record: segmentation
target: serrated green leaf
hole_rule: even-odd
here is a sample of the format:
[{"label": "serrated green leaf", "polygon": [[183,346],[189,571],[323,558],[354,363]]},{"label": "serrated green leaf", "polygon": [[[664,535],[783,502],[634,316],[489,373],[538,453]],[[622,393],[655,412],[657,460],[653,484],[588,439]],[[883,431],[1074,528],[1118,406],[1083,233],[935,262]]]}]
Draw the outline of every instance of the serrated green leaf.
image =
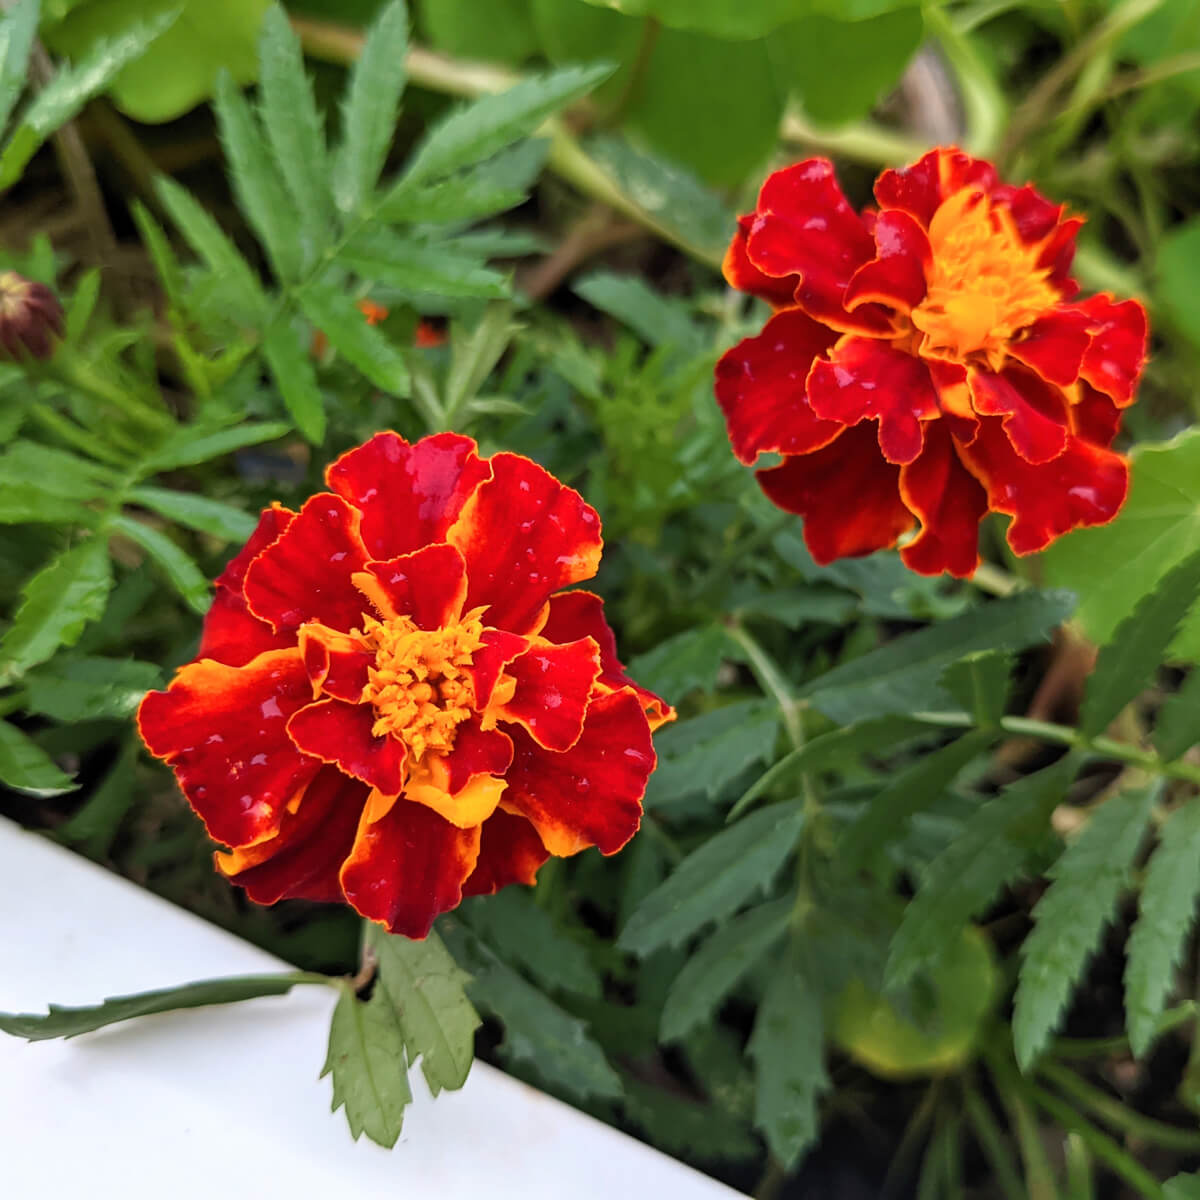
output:
[{"label": "serrated green leaf", "polygon": [[155,449],[142,465],[142,475],[168,471],[209,461],[244,448],[280,438],[291,432],[291,426],[284,422],[247,422],[238,426],[202,434],[193,427],[180,428]]},{"label": "serrated green leaf", "polygon": [[1046,829],[1051,811],[1060,802],[1079,763],[1070,754],[1053,765],[1016,782],[982,805],[971,815],[962,833],[931,863],[914,898],[908,903],[891,946],[885,972],[885,986],[894,990],[909,982],[924,964],[939,958],[967,924],[984,911],[1001,888],[1018,877],[1028,862],[1031,847]]},{"label": "serrated green leaf", "polygon": [[[57,795],[73,790],[77,785],[27,736],[8,721],[0,719],[0,783],[19,791],[41,797]],[[0,1016],[0,1029],[5,1029],[2,1016]]]},{"label": "serrated green leaf", "polygon": [[194,612],[203,615],[207,612],[211,599],[208,581],[189,555],[164,533],[142,522],[122,515],[111,519],[108,526],[113,532],[123,534],[142,548],[161,569],[171,584]]},{"label": "serrated green leaf", "polygon": [[344,214],[357,214],[373,193],[392,141],[406,80],[405,63],[408,47],[408,13],[403,0],[391,0],[381,11],[368,32],[362,52],[352,69],[342,105],[342,140],[335,157],[333,176],[336,203]]},{"label": "serrated green leaf", "polygon": [[264,334],[262,346],[264,355],[287,409],[301,434],[314,445],[320,444],[324,437],[326,425],[323,397],[307,347],[297,337],[295,332],[287,322],[278,319],[268,327]]},{"label": "serrated green leaf", "polygon": [[595,64],[587,67],[572,67],[525,79],[504,93],[480,98],[455,111],[431,129],[415,153],[404,176],[405,183],[433,182],[459,170],[475,165],[534,132],[542,122],[560,108],[584,95],[613,72],[610,64]]},{"label": "serrated green leaf", "polygon": [[710,691],[715,687],[717,674],[724,659],[735,654],[736,650],[722,626],[710,625],[691,629],[670,638],[652,650],[635,658],[630,665],[629,674],[643,686],[675,704],[695,688]]},{"label": "serrated green leaf", "polygon": [[1175,973],[1185,952],[1187,936],[1195,921],[1197,896],[1200,891],[1200,805],[1193,798],[1174,811],[1160,830],[1158,845],[1146,866],[1140,895],[1139,914],[1129,938],[1125,976],[1125,1007],[1131,1047],[1136,1057],[1143,1057],[1153,1041]]},{"label": "serrated green leaf", "polygon": [[1057,1025],[1072,990],[1128,882],[1132,865],[1152,808],[1161,793],[1161,783],[1117,794],[1094,810],[1084,828],[1068,845],[1049,873],[1051,883],[1033,911],[1034,929],[1021,946],[1021,965],[1012,1024],[1017,1062],[1024,1071],[1034,1062]]},{"label": "serrated green leaf", "polygon": [[19,0],[8,9],[0,23],[0,135],[4,130],[28,79],[28,59],[39,21],[40,0]]},{"label": "serrated green leaf", "polygon": [[128,494],[129,502],[151,509],[180,524],[225,540],[243,542],[253,533],[257,523],[257,518],[233,506],[192,493],[146,486],[133,488]]},{"label": "serrated green leaf", "polygon": [[790,897],[746,911],[735,917],[704,942],[680,970],[667,995],[661,1016],[660,1035],[664,1041],[678,1041],[713,1015],[721,1002],[755,964],[767,954],[786,933],[794,902]]},{"label": "serrated green leaf", "polygon": [[282,8],[275,4],[266,12],[259,42],[259,111],[276,163],[290,198],[299,213],[301,231],[306,242],[304,259],[311,262],[330,243],[335,231],[323,124],[315,104],[312,88],[306,77],[300,43]]},{"label": "serrated green leaf", "polygon": [[313,283],[299,291],[300,304],[306,316],[328,339],[331,345],[371,382],[387,393],[399,396],[407,395],[410,388],[409,371],[402,355],[380,330],[368,324],[350,294],[330,286]]},{"label": "serrated green leaf", "polygon": [[817,1099],[829,1084],[823,1057],[824,1025],[822,995],[793,948],[779,963],[771,975],[757,1014],[747,1051],[756,1063],[756,1087],[755,1124],[763,1131],[772,1154],[786,1170],[794,1165],[818,1132]]},{"label": "serrated green leaf", "polygon": [[981,728],[996,728],[1007,707],[1012,667],[1012,654],[990,651],[980,651],[971,654],[946,669],[940,679],[941,685],[975,720]]},{"label": "serrated green leaf", "polygon": [[123,719],[132,715],[146,692],[162,683],[161,671],[155,664],[119,658],[60,656],[50,663],[27,674],[24,681],[28,693],[27,706],[29,711],[49,716],[58,721],[70,723],[101,719]]},{"label": "serrated green leaf", "polygon": [[91,537],[54,558],[26,583],[22,591],[23,602],[0,643],[0,683],[10,682],[51,657],[60,647],[74,645],[87,624],[101,616],[113,580],[106,542],[102,537]]},{"label": "serrated green leaf", "polygon": [[375,952],[378,965],[373,995],[381,992],[391,1007],[403,1036],[409,1064],[420,1060],[422,1072],[432,1093],[457,1089],[466,1081],[474,1055],[474,1032],[480,1022],[463,988],[469,977],[459,968],[438,936],[432,933],[421,942],[390,934],[373,923],[365,927],[364,944]]},{"label": "serrated green leaf", "polygon": [[169,988],[110,998],[95,1006],[75,1007],[49,1005],[48,1014],[0,1014],[0,1031],[32,1041],[74,1037],[120,1022],[147,1015],[219,1004],[234,1003],[263,996],[287,994],[295,985],[306,983],[327,983],[325,977],[302,972],[285,974],[233,977],[188,983]]},{"label": "serrated green leaf", "polygon": [[1200,552],[1186,559],[1162,578],[1154,589],[1140,600],[1132,612],[1117,628],[1110,642],[1102,647],[1094,670],[1088,681],[1080,716],[1080,729],[1085,735],[1094,737],[1102,733],[1121,711],[1142,689],[1157,669],[1180,625],[1192,607],[1200,588]]},{"label": "serrated green leaf", "polygon": [[214,97],[220,139],[229,163],[229,171],[239,206],[264,246],[276,275],[284,282],[294,282],[312,261],[314,248],[302,242],[296,207],[289,197],[265,143],[262,133],[246,100],[226,71],[217,76]]},{"label": "serrated green leaf", "polygon": [[805,820],[800,804],[786,803],[764,808],[718,834],[685,858],[667,880],[647,896],[630,917],[617,941],[620,949],[643,956],[661,947],[680,944],[705,925],[729,916],[745,901],[769,888],[776,873],[792,852]]},{"label": "serrated green leaf", "polygon": [[973,652],[1019,650],[1046,640],[1054,629],[1071,614],[1075,599],[1070,592],[1024,592],[983,604],[956,617],[889,641],[886,645],[827,672],[805,686],[799,694],[835,721],[848,723],[869,717],[954,706],[938,681],[944,668]]},{"label": "serrated green leaf", "polygon": [[404,291],[455,297],[503,298],[510,290],[506,275],[486,266],[481,257],[457,252],[455,242],[431,243],[404,237],[387,229],[378,227],[366,231],[351,240],[339,257],[339,263],[354,271],[365,280],[381,282]]},{"label": "serrated green leaf", "polygon": [[1200,670],[1193,669],[1176,692],[1168,696],[1159,711],[1152,738],[1157,751],[1164,760],[1172,761],[1180,757],[1200,740]]}]

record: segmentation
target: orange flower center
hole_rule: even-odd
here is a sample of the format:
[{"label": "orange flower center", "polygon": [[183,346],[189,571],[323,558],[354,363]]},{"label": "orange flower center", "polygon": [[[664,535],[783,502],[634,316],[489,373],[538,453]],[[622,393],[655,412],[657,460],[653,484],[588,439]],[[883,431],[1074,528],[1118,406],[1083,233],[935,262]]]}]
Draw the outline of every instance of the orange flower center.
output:
[{"label": "orange flower center", "polygon": [[1016,334],[1061,300],[1058,290],[1049,280],[1049,271],[1037,265],[1042,246],[1023,243],[1008,208],[990,205],[982,192],[965,187],[941,203],[928,229],[933,260],[927,269],[927,296],[911,314],[912,323],[923,335],[919,351],[929,356],[959,360],[981,352],[995,371],[1002,366],[1007,346]]},{"label": "orange flower center", "polygon": [[457,726],[470,716],[476,705],[472,680],[466,669],[471,665],[473,653],[483,646],[481,609],[475,609],[457,623],[434,631],[422,630],[407,616],[378,621],[368,617],[363,632],[363,639],[376,656],[361,700],[372,704],[376,717],[372,730],[374,736],[392,736],[404,742],[415,763],[428,751],[444,754],[453,747]]}]

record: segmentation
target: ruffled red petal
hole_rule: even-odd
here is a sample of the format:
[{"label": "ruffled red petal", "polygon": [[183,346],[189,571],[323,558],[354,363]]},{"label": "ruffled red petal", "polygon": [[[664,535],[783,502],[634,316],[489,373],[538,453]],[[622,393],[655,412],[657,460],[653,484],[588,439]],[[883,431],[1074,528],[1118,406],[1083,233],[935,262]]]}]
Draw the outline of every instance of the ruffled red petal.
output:
[{"label": "ruffled red petal", "polygon": [[1110,446],[1119,431],[1123,412],[1110,397],[1083,382],[1080,385],[1078,401],[1071,406],[1071,418],[1073,430],[1085,441],[1106,448]]},{"label": "ruffled red petal", "polygon": [[372,706],[325,697],[302,708],[288,720],[287,733],[297,747],[306,753],[336,766],[346,774],[362,781],[385,796],[397,796],[405,787],[407,751],[402,741],[389,735],[375,736],[371,731],[376,718]]},{"label": "ruffled red petal", "polygon": [[579,590],[561,593],[551,598],[549,616],[540,634],[549,641],[561,643],[589,637],[596,641],[600,651],[600,684],[613,691],[628,687],[636,693],[645,711],[652,730],[675,717],[674,710],[655,694],[641,687],[629,678],[617,654],[616,639],[604,616],[604,604],[600,597],[590,592]]},{"label": "ruffled red petal", "polygon": [[470,720],[457,727],[453,748],[443,759],[447,774],[447,792],[451,795],[459,794],[477,775],[490,775],[503,776],[510,767],[514,754],[512,739],[505,733],[497,729],[484,730],[477,720]]},{"label": "ruffled red petal", "polygon": [[515,754],[504,796],[505,808],[526,817],[534,825],[547,849],[556,856],[568,856],[593,844],[604,854],[616,853],[633,835],[641,822],[641,798],[656,761],[647,722],[638,699],[630,690],[597,696],[590,704],[580,738],[568,753],[549,752],[518,728],[513,730]]},{"label": "ruffled red petal", "polygon": [[865,555],[894,545],[900,536],[913,526],[914,518],[899,496],[899,468],[882,458],[873,427],[865,424],[848,428],[834,443],[812,454],[786,459],[782,465],[756,473],[762,490],[778,507],[805,517],[803,532],[807,547],[817,563],[827,564],[841,557]]},{"label": "ruffled red petal", "polygon": [[1004,431],[1016,452],[1029,463],[1044,464],[1062,453],[1068,437],[1068,422],[1065,396],[1033,373],[1019,368],[1007,367],[998,376],[982,369],[970,370],[969,379],[975,411],[984,416],[1002,416]]},{"label": "ruffled red petal", "polygon": [[475,868],[462,887],[465,896],[491,894],[511,884],[533,885],[536,881],[536,872],[550,856],[532,824],[523,817],[498,809],[482,826],[479,852]]},{"label": "ruffled red petal", "polygon": [[1030,184],[1019,186],[1007,184],[998,184],[992,188],[992,201],[1007,207],[1011,213],[1019,236],[1026,245],[1033,246],[1043,241],[1059,225],[1065,210],[1065,205],[1051,203]]},{"label": "ruffled red petal", "polygon": [[820,420],[811,410],[804,387],[813,362],[833,344],[838,335],[797,309],[787,309],[772,316],[759,335],[745,339],[725,353],[716,365],[716,397],[725,417],[733,451],[741,462],[751,465],[762,452],[805,453],[828,443],[841,431],[838,422]]},{"label": "ruffled red petal", "polygon": [[244,575],[253,559],[282,534],[294,517],[294,513],[280,505],[274,505],[262,511],[255,530],[243,548],[230,562],[216,581],[214,599],[204,622],[197,658],[209,658],[233,666],[243,665],[264,651],[284,648],[295,643],[288,633],[277,634],[271,626],[249,612],[243,593]]},{"label": "ruffled red petal", "polygon": [[761,298],[777,308],[793,305],[795,290],[799,283],[799,277],[791,274],[778,279],[762,272],[751,262],[746,251],[747,239],[755,214],[739,216],[736,230],[723,262],[723,274],[727,282],[736,289]]},{"label": "ruffled red petal", "polygon": [[898,210],[888,210],[880,212],[874,223],[875,257],[857,270],[846,288],[843,301],[850,310],[864,303],[876,302],[907,313],[925,298],[927,287],[926,272],[932,258],[928,237],[916,219],[909,214]]},{"label": "ruffled red petal", "polygon": [[1062,307],[1040,318],[1007,345],[1008,354],[1028,366],[1049,383],[1064,387],[1071,385],[1078,379],[1085,355],[1092,341],[1091,327],[1092,323],[1087,314],[1076,307]]},{"label": "ruffled red petal", "polygon": [[461,551],[467,567],[468,589],[466,609],[487,605],[483,620],[489,626],[525,635],[535,632],[544,618],[543,610],[551,593],[565,586],[593,577],[598,567],[602,546],[599,517],[577,492],[567,487],[530,459],[502,452],[491,459],[493,477],[476,489],[447,535],[447,540]]},{"label": "ruffled red petal", "polygon": [[1079,288],[1075,280],[1070,277],[1070,270],[1073,263],[1076,249],[1076,237],[1085,220],[1080,217],[1064,218],[1047,238],[1038,259],[1037,266],[1047,271],[1049,280],[1059,288],[1063,299],[1068,300],[1078,292]]},{"label": "ruffled red petal", "polygon": [[411,444],[391,431],[378,434],[338,459],[326,470],[327,485],[362,512],[361,536],[370,558],[384,560],[411,552],[427,544],[442,540],[470,495],[491,474],[487,460],[479,458],[474,440],[454,433],[438,433]]},{"label": "ruffled red petal", "polygon": [[878,442],[884,457],[891,463],[909,463],[919,455],[923,442],[923,424],[939,416],[938,397],[923,360],[878,340],[847,336],[834,349],[830,361],[816,361],[809,376],[807,389],[811,407],[819,417],[852,426],[866,419],[878,420]]},{"label": "ruffled red petal", "polygon": [[339,496],[320,492],[309,499],[279,539],[255,558],[246,573],[244,591],[251,612],[280,631],[297,629],[303,622],[314,619],[332,628],[346,631],[362,625],[363,614],[370,611],[370,605],[352,582],[352,574],[362,569],[368,558],[359,536],[359,513]]},{"label": "ruffled red petal", "polygon": [[425,805],[401,800],[391,805],[378,820],[370,821],[370,802],[364,811],[353,847],[340,872],[340,882],[347,900],[362,915],[385,926],[389,932],[418,940],[426,937],[437,915],[455,908],[462,898],[463,885],[474,869],[480,847],[480,826],[458,829]]},{"label": "ruffled red petal", "polygon": [[1124,501],[1128,487],[1127,461],[1112,451],[1086,443],[1074,434],[1068,437],[1064,451],[1052,461],[1035,465],[1022,458],[1013,448],[997,420],[982,421],[979,435],[970,447],[960,449],[960,456],[986,489],[991,510],[1014,516],[1007,533],[1008,543],[1018,555],[1039,552],[1059,536],[1079,527],[1105,524],[1114,517]]},{"label": "ruffled red petal", "polygon": [[423,630],[436,630],[457,621],[461,614],[467,591],[466,568],[462,556],[455,547],[444,543],[436,543],[388,560],[368,562],[365,571],[357,574],[353,582],[385,617],[408,616]]},{"label": "ruffled red petal", "polygon": [[519,724],[544,748],[555,751],[566,751],[578,741],[583,729],[585,715],[593,685],[600,673],[600,654],[598,645],[590,636],[559,645],[540,641],[510,663],[506,670],[516,681],[516,689],[511,699],[495,711],[499,719]]},{"label": "ruffled red petal", "polygon": [[243,888],[253,902],[269,905],[284,899],[302,899],[321,902],[344,902],[339,876],[342,863],[350,852],[368,789],[331,766],[323,766],[303,793],[296,811],[285,810],[277,836],[246,850],[215,854],[216,866],[234,884]]},{"label": "ruffled red petal", "polygon": [[910,215],[927,230],[943,198],[940,171],[940,151],[935,149],[928,152],[916,162],[907,166],[883,171],[876,180],[874,194],[881,210],[900,210]]},{"label": "ruffled red petal", "polygon": [[901,468],[899,486],[903,501],[922,524],[919,534],[901,550],[902,559],[910,569],[927,576],[946,572],[959,577],[969,577],[979,564],[978,544],[979,524],[987,510],[987,498],[983,488],[959,461],[951,435],[943,422],[930,424],[922,454],[912,463]]},{"label": "ruffled red petal", "polygon": [[991,196],[999,186],[998,179],[994,166],[985,160],[978,159],[954,147],[941,147],[934,151],[937,155],[937,164],[941,194],[943,199],[965,188],[973,188]]},{"label": "ruffled red petal", "polygon": [[1078,306],[1093,320],[1091,341],[1083,360],[1081,374],[1088,383],[1123,407],[1131,403],[1146,359],[1147,321],[1144,307],[1136,299],[1116,303],[1108,294],[1099,294],[1082,302]]},{"label": "ruffled red petal", "polygon": [[943,419],[956,441],[969,445],[977,433],[979,419],[973,406],[967,368],[963,364],[946,360],[928,359],[926,365],[936,392]]},{"label": "ruffled red petal", "polygon": [[301,753],[286,735],[286,723],[295,711],[311,701],[311,688],[298,648],[266,652],[242,667],[231,667],[206,658],[182,667],[165,692],[148,692],[138,711],[139,731],[150,752],[173,767],[182,790],[214,839],[231,846],[246,846],[276,834],[284,807],[311,782],[321,763]]},{"label": "ruffled red petal", "polygon": [[484,629],[482,636],[484,647],[473,652],[471,664],[465,668],[472,680],[476,706],[481,711],[490,705],[495,686],[507,664],[525,651],[529,645],[529,638],[502,630]]},{"label": "ruffled red petal", "polygon": [[352,703],[358,703],[369,678],[369,669],[374,665],[375,655],[364,648],[358,638],[329,628],[312,621],[299,629],[299,646],[307,674],[313,687],[314,698],[321,693]]}]

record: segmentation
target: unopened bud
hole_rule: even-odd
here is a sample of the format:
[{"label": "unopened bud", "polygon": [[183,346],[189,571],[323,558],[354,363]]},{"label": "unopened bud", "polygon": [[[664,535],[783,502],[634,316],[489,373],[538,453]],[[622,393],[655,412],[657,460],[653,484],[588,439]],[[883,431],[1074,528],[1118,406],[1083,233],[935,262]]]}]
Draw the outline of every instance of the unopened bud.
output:
[{"label": "unopened bud", "polygon": [[0,357],[17,360],[27,355],[39,359],[47,359],[52,355],[54,340],[62,336],[64,327],[63,310],[53,291],[46,285],[26,279],[14,271],[0,271]]}]

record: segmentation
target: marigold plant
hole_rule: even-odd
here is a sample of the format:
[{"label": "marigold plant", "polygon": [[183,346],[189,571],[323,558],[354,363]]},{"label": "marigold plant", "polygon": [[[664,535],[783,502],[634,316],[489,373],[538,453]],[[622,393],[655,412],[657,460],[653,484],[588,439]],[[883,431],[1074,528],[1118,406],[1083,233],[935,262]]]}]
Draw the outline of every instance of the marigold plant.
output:
[{"label": "marigold plant", "polygon": [[1146,320],[1142,304],[1102,294],[1077,302],[1070,271],[1080,219],[1045,199],[1033,187],[1002,184],[992,165],[952,148],[939,148],[905,169],[883,171],[875,185],[877,208],[855,213],[825,159],[809,159],[770,175],[761,190],[755,212],[741,218],[724,263],[728,282],[769,302],[776,311],[758,336],[744,339],[717,363],[716,388],[734,452],[747,465],[764,452],[780,452],[784,462],[758,471],[762,489],[779,507],[802,516],[809,549],[819,563],[892,546],[920,524],[901,552],[908,567],[925,574],[970,575],[978,564],[978,525],[988,511],[1009,515],[1008,543],[1018,555],[1036,552],[1070,529],[1106,523],[1119,511],[1128,489],[1127,464],[1111,447],[1125,407],[1132,403],[1145,358]]},{"label": "marigold plant", "polygon": [[530,460],[508,452],[481,458],[473,439],[453,434],[436,434],[411,445],[390,431],[345,454],[326,470],[328,487],[294,513],[278,505],[264,511],[254,534],[221,576],[195,661],[181,668],[167,690],[147,695],[138,722],[149,750],[173,765],[182,789],[214,839],[232,848],[215,856],[219,869],[261,904],[292,897],[347,902],[365,916],[409,937],[425,937],[435,917],[471,894],[491,893],[512,882],[531,883],[548,855],[567,856],[593,844],[608,855],[622,848],[639,826],[644,785],[656,762],[650,732],[674,713],[625,676],[598,596],[560,589],[594,575],[602,550],[599,516],[580,496]]}]

